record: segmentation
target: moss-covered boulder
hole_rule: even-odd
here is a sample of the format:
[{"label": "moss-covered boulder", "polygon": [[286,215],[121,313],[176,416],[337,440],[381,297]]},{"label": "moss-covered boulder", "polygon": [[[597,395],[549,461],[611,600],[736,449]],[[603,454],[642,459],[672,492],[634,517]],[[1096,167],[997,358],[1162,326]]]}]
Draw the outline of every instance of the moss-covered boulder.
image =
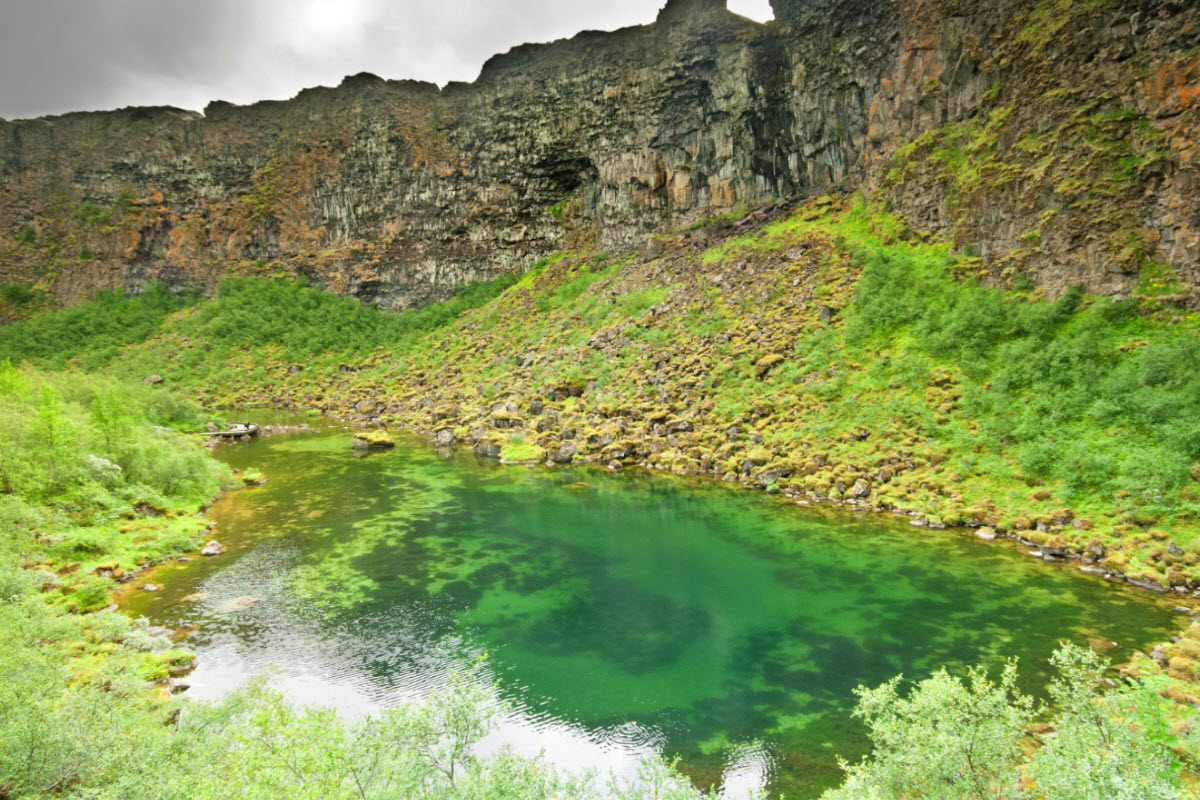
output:
[{"label": "moss-covered boulder", "polygon": [[371,450],[390,449],[395,447],[394,441],[387,431],[380,429],[357,432],[352,442],[352,448],[358,450]]}]

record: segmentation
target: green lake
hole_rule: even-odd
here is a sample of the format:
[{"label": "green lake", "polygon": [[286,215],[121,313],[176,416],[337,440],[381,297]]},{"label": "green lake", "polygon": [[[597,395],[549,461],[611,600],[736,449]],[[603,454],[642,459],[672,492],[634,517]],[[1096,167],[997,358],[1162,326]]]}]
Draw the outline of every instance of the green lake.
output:
[{"label": "green lake", "polygon": [[1112,641],[1116,660],[1174,632],[1170,609],[1160,599],[1031,558],[1015,547],[977,542],[969,533],[915,529],[902,519],[809,509],[722,484],[591,468],[531,469],[478,461],[467,451],[438,452],[418,438],[403,439],[394,451],[362,457],[349,450],[350,433],[340,430],[220,446],[216,453],[237,468],[257,467],[270,483],[226,496],[212,510],[226,555],[170,565],[155,573],[161,593],[134,593],[125,608],[163,624],[200,626],[188,643],[201,656],[189,696],[214,699],[251,675],[265,673],[299,702],[333,705],[351,715],[414,698],[438,686],[448,672],[484,651],[510,712],[488,744],[545,753],[559,765],[629,772],[640,753],[655,751],[681,758],[681,767],[700,785],[723,785],[731,798],[757,786],[791,798],[810,798],[838,780],[837,755],[856,759],[864,750],[862,731],[850,717],[856,685],[880,683],[898,673],[918,679],[937,669],[1019,657],[1028,689],[1043,684],[1046,659],[1061,639]]}]

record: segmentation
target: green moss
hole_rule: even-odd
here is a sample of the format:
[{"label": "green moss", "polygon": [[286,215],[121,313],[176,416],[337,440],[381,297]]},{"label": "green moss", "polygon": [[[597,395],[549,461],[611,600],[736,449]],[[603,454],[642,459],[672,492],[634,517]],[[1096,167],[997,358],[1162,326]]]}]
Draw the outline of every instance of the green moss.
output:
[{"label": "green moss", "polygon": [[95,226],[103,226],[108,225],[111,221],[113,213],[111,209],[102,207],[93,203],[84,203],[77,210],[74,217],[76,221],[84,225]]},{"label": "green moss", "polygon": [[502,447],[500,455],[501,460],[510,463],[536,463],[545,462],[547,455],[545,449],[528,441],[524,434],[512,434],[506,444]]},{"label": "green moss", "polygon": [[393,439],[387,431],[382,429],[373,429],[357,432],[354,437],[354,447],[358,448],[377,449],[386,449],[394,447],[395,443]]}]

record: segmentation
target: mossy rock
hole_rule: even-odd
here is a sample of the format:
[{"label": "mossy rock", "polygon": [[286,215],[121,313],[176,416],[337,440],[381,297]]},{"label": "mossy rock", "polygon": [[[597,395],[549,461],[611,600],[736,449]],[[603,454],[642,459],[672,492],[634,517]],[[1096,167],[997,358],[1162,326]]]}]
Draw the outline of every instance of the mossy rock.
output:
[{"label": "mossy rock", "polygon": [[776,354],[770,354],[756,362],[755,367],[755,374],[757,378],[762,379],[766,377],[775,366],[785,360],[783,355]]},{"label": "mossy rock", "polygon": [[750,450],[746,455],[746,461],[748,461],[756,466],[761,466],[766,464],[771,461],[774,455],[771,451],[765,448],[760,447]]},{"label": "mossy rock", "polygon": [[352,449],[389,449],[395,447],[395,443],[387,431],[380,429],[363,431],[356,434],[352,444]]},{"label": "mossy rock", "polygon": [[503,463],[518,464],[541,463],[547,460],[547,451],[541,446],[521,440],[511,440],[501,448],[500,458]]}]

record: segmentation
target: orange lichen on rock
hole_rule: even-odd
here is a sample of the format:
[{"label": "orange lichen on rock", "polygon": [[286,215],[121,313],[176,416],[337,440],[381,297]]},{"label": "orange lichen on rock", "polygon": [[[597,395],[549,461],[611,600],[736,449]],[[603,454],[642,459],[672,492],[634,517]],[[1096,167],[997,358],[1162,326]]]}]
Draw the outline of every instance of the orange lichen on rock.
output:
[{"label": "orange lichen on rock", "polygon": [[1145,93],[1149,111],[1154,116],[1161,117],[1172,116],[1180,113],[1195,105],[1200,97],[1200,55],[1166,64],[1159,68],[1144,84]]}]

